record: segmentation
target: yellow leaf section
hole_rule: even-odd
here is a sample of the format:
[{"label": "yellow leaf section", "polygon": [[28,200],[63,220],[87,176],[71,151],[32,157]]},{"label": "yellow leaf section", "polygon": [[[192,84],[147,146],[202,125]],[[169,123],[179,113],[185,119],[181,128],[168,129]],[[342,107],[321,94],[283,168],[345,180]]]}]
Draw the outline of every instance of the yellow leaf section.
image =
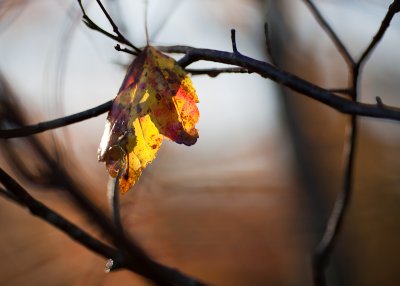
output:
[{"label": "yellow leaf section", "polygon": [[127,148],[128,150],[128,160],[126,161],[128,168],[119,179],[119,187],[122,194],[128,191],[138,180],[143,170],[155,157],[162,143],[163,136],[161,135],[148,114],[144,115],[144,116],[135,118],[132,123],[134,134],[129,135]]}]

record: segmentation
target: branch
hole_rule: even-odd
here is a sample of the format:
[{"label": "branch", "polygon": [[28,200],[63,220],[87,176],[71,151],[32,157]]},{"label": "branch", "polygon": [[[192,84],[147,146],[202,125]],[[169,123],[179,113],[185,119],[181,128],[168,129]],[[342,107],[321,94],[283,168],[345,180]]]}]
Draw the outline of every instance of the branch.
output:
[{"label": "branch", "polygon": [[[221,73],[231,72],[249,73],[253,72],[270,79],[293,90],[327,105],[342,113],[369,117],[389,119],[400,121],[400,108],[387,105],[371,104],[356,102],[350,100],[334,94],[337,90],[327,90],[322,88],[292,74],[281,70],[269,63],[257,60],[238,53],[233,53],[215,50],[195,48],[186,46],[170,46],[166,47],[160,47],[160,50],[171,53],[182,53],[186,55],[178,62],[181,66],[185,67],[192,63],[202,60],[217,62],[238,66],[240,68],[210,69],[197,70],[191,69],[186,70],[193,74],[207,74],[211,76],[215,76]],[[49,121],[13,129],[6,129],[0,130],[0,138],[11,138],[27,136],[82,121],[99,115],[108,111],[111,107],[113,101],[109,101],[96,107],[75,114]],[[340,90],[338,91],[348,93],[348,90]]]},{"label": "branch", "polygon": [[172,47],[163,47],[162,49],[171,52],[185,53],[185,56],[178,61],[181,66],[185,67],[197,61],[204,60],[228,64],[238,66],[247,69],[264,77],[272,80],[291,89],[316,100],[341,112],[347,114],[353,114],[363,116],[396,120],[400,121],[400,108],[388,106],[387,105],[383,108],[375,104],[368,104],[355,102],[337,95],[292,74],[281,70],[271,64],[248,57],[242,54],[233,53],[215,50],[194,48],[181,46],[174,46]]},{"label": "branch", "polygon": [[122,44],[129,46],[134,49],[134,54],[136,55],[140,54],[141,50],[130,42],[126,37],[122,35],[119,30],[116,24],[115,24],[110,16],[102,4],[100,0],[96,0],[101,9],[111,25],[116,35],[114,35],[106,31],[97,25],[86,13],[81,0],[77,0],[78,3],[81,9],[83,15],[82,17],[84,22],[89,28],[101,33],[109,38],[110,38]]},{"label": "branch", "polygon": [[[104,254],[106,258],[111,258],[115,268],[119,268],[123,267],[131,270],[153,281],[158,285],[174,286],[177,285],[200,286],[204,284],[171,268],[167,267],[152,260],[146,254],[132,239],[128,240],[124,235],[121,235],[103,214],[87,200],[87,198],[82,194],[66,179],[64,182],[64,186],[70,193],[82,210],[86,211],[95,222],[100,226],[102,231],[110,236],[115,245],[118,247],[120,255],[111,248],[104,244],[96,240],[91,240],[89,235],[84,232],[55,213],[30,196],[13,178],[0,168],[0,181],[5,187],[9,193],[11,193],[27,206],[33,214],[46,219],[50,223],[64,231],[71,237],[97,253]],[[47,217],[48,214],[54,214],[56,217]],[[86,237],[82,243],[81,237]]]},{"label": "branch", "polygon": [[400,0],[394,0],[391,5],[390,5],[386,14],[383,20],[382,21],[379,29],[368,46],[363,53],[360,58],[357,62],[357,66],[360,67],[366,60],[371,54],[373,50],[383,37],[390,24],[390,23],[393,18],[395,14],[400,12]]},{"label": "branch", "polygon": [[314,286],[326,286],[325,269],[326,268],[343,225],[346,214],[349,207],[353,187],[354,175],[354,168],[356,144],[358,131],[357,116],[353,115],[351,117],[348,133],[348,138],[345,143],[344,151],[345,163],[343,183],[342,191],[338,195],[335,201],[332,212],[326,225],[326,228],[321,239],[316,248],[313,255],[313,266]]},{"label": "branch", "polygon": [[186,71],[192,75],[207,75],[211,77],[216,77],[221,74],[224,73],[245,73],[249,74],[253,73],[253,72],[247,69],[237,67],[233,67],[231,68],[220,68],[200,69],[185,69]]},{"label": "branch", "polygon": [[334,44],[339,52],[343,57],[349,66],[354,66],[355,62],[347,49],[334,31],[321,14],[317,8],[312,1],[313,0],[303,0],[305,3],[307,5],[317,21],[331,39]]},{"label": "branch", "polygon": [[103,243],[90,235],[69,221],[34,198],[20,185],[11,177],[4,170],[0,169],[0,181],[6,188],[6,190],[0,189],[2,195],[24,207],[28,208],[32,215],[36,216],[46,221],[58,229],[90,250],[106,258],[111,258],[116,260],[120,260],[121,255],[119,251]]},{"label": "branch", "polygon": [[[338,195],[335,201],[333,209],[325,229],[323,236],[316,249],[313,256],[313,271],[314,285],[318,286],[322,286],[326,285],[325,270],[343,225],[349,206],[353,190],[355,156],[358,130],[357,118],[357,114],[352,114],[349,125],[348,136],[346,140],[344,148],[345,162],[342,191]],[[358,85],[361,72],[361,68],[374,48],[381,39],[389,26],[392,19],[395,14],[400,11],[400,0],[395,0],[390,6],[386,15],[382,22],[378,31],[362,55],[357,63],[349,64],[351,75],[349,87],[352,102],[357,103],[358,97]],[[376,108],[382,108],[386,107],[378,96]],[[310,3],[310,1],[304,0]]]},{"label": "branch", "polygon": [[6,139],[11,138],[22,137],[31,135],[52,129],[54,129],[72,124],[94,117],[98,116],[110,110],[112,104],[112,100],[107,102],[93,108],[74,114],[56,119],[32,125],[29,125],[18,128],[10,129],[6,129],[0,130],[0,138]]}]

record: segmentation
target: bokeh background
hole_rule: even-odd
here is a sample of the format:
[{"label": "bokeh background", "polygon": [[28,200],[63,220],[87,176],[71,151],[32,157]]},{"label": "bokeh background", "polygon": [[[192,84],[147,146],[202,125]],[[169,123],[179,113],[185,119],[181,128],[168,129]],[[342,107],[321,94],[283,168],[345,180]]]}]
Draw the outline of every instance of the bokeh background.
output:
[{"label": "bokeh background", "polygon": [[[165,141],[156,160],[149,166],[133,190],[121,198],[121,212],[125,227],[155,259],[215,285],[311,285],[310,254],[320,237],[335,197],[341,187],[343,142],[347,117],[316,102],[277,86],[265,79],[253,74],[223,74],[215,78],[194,75],[193,80],[200,99],[200,138],[192,148]],[[81,13],[76,1],[18,1],[2,0],[0,4],[0,62],[2,101],[1,116],[4,121],[6,102],[11,100],[30,124],[78,112],[106,102],[115,96],[131,57],[115,50],[113,41],[87,28],[81,20]],[[269,22],[271,49],[278,66],[326,88],[345,88],[348,74],[344,62],[302,1],[222,0],[217,1],[181,0],[148,1],[148,24],[151,45],[186,45],[231,51],[230,29],[235,27],[239,52],[266,61],[264,23]],[[328,272],[330,285],[396,285],[400,279],[398,268],[400,264],[400,126],[397,122],[362,118],[356,163],[355,190],[350,211]],[[150,285],[148,281],[128,271],[104,273],[105,260],[95,255],[15,204],[0,199],[0,285]],[[108,177],[104,165],[97,162],[97,148],[103,131],[106,114],[86,121],[36,136],[49,155],[61,164],[95,203],[108,213],[107,192]],[[390,1],[357,0],[347,1],[321,0],[315,2],[355,57],[366,47],[384,16]],[[26,140],[1,141],[1,166],[12,173],[32,194],[76,223],[100,237],[104,236],[74,206],[66,194],[32,179],[20,168],[23,164],[35,175],[43,171],[37,156]],[[380,95],[384,103],[399,106],[400,58],[396,55],[400,44],[400,19],[396,17],[387,33],[366,66],[361,84],[361,100],[371,103]],[[138,46],[146,45],[144,1],[109,1],[104,3],[124,34]],[[84,1],[88,13],[100,26],[112,30],[94,1]],[[200,68],[222,66],[214,63],[199,62],[191,66]],[[13,161],[12,157],[23,158],[22,162]]]}]

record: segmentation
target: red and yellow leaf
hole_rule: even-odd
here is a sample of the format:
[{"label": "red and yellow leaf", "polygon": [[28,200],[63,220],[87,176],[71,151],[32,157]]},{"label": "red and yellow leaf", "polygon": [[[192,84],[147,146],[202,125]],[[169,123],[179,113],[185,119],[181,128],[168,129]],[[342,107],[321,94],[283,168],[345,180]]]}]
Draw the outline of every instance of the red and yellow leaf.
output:
[{"label": "red and yellow leaf", "polygon": [[165,55],[153,47],[147,46],[130,66],[118,94],[114,100],[112,107],[108,115],[104,132],[98,151],[98,159],[105,162],[109,173],[112,177],[116,177],[120,171],[124,173],[119,179],[119,189],[121,193],[127,192],[137,181],[143,170],[155,157],[165,137],[180,144],[191,145],[195,143],[198,137],[198,133],[195,127],[199,117],[199,112],[196,105],[198,99],[195,90],[187,73],[179,66],[175,60]]}]

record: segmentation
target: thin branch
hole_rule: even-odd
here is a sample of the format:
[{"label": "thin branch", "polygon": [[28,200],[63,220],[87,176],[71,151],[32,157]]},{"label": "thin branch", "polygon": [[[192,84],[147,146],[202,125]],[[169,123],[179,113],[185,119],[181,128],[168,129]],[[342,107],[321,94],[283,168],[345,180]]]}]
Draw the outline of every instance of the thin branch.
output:
[{"label": "thin branch", "polygon": [[11,138],[22,137],[31,135],[45,131],[65,126],[85,120],[94,117],[98,116],[110,110],[112,104],[112,100],[107,102],[93,108],[74,114],[56,119],[32,125],[29,125],[17,128],[11,129],[6,129],[0,130],[0,138],[6,139]]},{"label": "thin branch", "polygon": [[115,47],[115,48],[117,51],[121,51],[129,54],[137,56],[138,55],[137,52],[130,50],[126,48],[121,48],[119,44],[118,43]]},{"label": "thin branch", "polygon": [[313,0],[303,0],[305,3],[307,5],[317,21],[331,39],[334,44],[349,66],[353,66],[355,63],[354,59],[353,59],[348,50],[344,45],[337,35],[321,14],[317,8],[312,1]]},{"label": "thin branch", "polygon": [[123,228],[120,211],[119,195],[119,182],[122,175],[126,172],[126,168],[130,167],[125,163],[123,167],[119,170],[117,177],[114,180],[113,187],[110,186],[109,194],[109,198],[112,215],[113,221],[117,231],[119,231],[123,236]]},{"label": "thin branch", "polygon": [[233,53],[238,54],[240,54],[237,48],[236,39],[236,33],[235,29],[231,29],[231,40]]},{"label": "thin branch", "polygon": [[247,69],[237,67],[233,67],[231,68],[220,68],[200,69],[186,69],[186,71],[192,75],[207,75],[211,77],[216,77],[221,74],[224,73],[243,73],[250,74],[253,72]]},{"label": "thin branch", "polygon": [[360,58],[357,62],[357,66],[361,66],[371,54],[374,49],[383,37],[391,22],[395,14],[400,12],[400,0],[394,0],[391,5],[390,5],[386,14],[383,20],[382,21],[379,29],[368,46],[362,54]]},{"label": "thin branch", "polygon": [[322,286],[326,285],[325,270],[328,264],[335,245],[343,225],[349,206],[352,193],[354,177],[354,167],[358,125],[357,124],[357,116],[353,115],[352,114],[348,131],[348,139],[346,139],[344,150],[345,163],[343,185],[342,191],[338,194],[324,232],[322,238],[316,248],[313,255],[313,264],[314,286]]},{"label": "thin branch", "polygon": [[97,25],[86,13],[81,0],[77,0],[78,3],[81,9],[83,16],[83,18],[82,16],[84,22],[89,28],[101,33],[109,38],[110,38],[122,44],[129,46],[135,50],[134,54],[136,55],[140,54],[141,50],[137,47],[134,45],[121,34],[119,30],[100,1],[96,0],[105,15],[109,21],[113,29],[113,31],[118,35],[114,35],[108,32]]},{"label": "thin branch", "polygon": [[269,60],[272,64],[276,66],[276,61],[275,61],[273,56],[271,47],[272,47],[269,35],[269,26],[267,22],[265,23],[264,24],[264,31],[265,43],[267,55]]},{"label": "thin branch", "polygon": [[100,7],[104,14],[107,18],[113,29],[113,30],[117,35],[120,40],[125,44],[133,48],[138,54],[141,53],[141,50],[130,42],[119,30],[118,27],[113,20],[105,8],[100,0],[96,0],[96,1]]}]

